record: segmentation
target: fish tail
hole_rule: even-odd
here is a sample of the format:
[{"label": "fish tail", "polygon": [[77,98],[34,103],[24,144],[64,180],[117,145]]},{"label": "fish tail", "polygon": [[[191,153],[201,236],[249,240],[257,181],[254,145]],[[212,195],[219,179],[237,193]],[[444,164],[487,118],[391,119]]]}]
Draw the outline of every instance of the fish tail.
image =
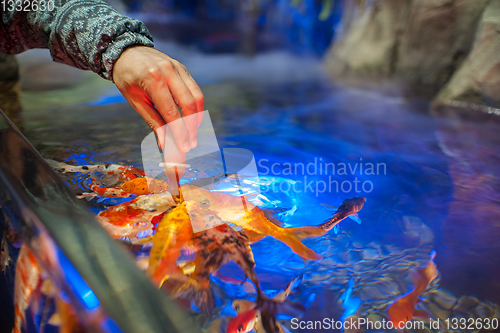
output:
[{"label": "fish tail", "polygon": [[322,229],[315,227],[300,227],[296,228],[287,228],[282,230],[282,232],[275,236],[275,237],[289,246],[292,250],[294,252],[299,255],[303,258],[313,260],[319,260],[323,257],[314,251],[306,246],[300,241],[303,239],[313,237],[317,237],[323,235],[326,231]]},{"label": "fish tail", "polygon": [[192,278],[188,278],[183,284],[178,287],[172,292],[172,296],[177,297],[184,298],[193,301],[198,309],[204,313],[209,317],[213,316],[212,315],[213,309],[213,304],[212,295],[209,283],[209,281],[204,281],[200,282]]}]

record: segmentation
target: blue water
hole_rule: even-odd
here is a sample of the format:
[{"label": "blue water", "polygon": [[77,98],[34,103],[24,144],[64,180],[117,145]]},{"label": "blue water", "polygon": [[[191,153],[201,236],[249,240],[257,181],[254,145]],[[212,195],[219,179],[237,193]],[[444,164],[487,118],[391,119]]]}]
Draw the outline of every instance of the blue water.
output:
[{"label": "blue water", "polygon": [[[426,301],[430,309],[442,298],[453,306],[463,296],[476,296],[480,302],[500,302],[500,286],[497,281],[500,249],[495,237],[500,236],[498,190],[498,137],[495,124],[466,122],[456,117],[444,119],[430,115],[427,101],[410,100],[393,93],[391,97],[378,92],[341,88],[327,81],[317,61],[291,57],[280,52],[251,58],[204,56],[166,44],[165,48],[184,57],[185,63],[202,85],[220,146],[244,148],[253,152],[261,178],[279,186],[276,190],[260,188],[267,201],[290,208],[281,217],[287,227],[320,224],[333,213],[319,204],[326,203],[338,206],[345,198],[362,195],[368,200],[360,213],[361,225],[349,219],[343,220],[339,234],[331,232],[321,238],[305,240],[305,244],[324,256],[319,262],[305,262],[282,243],[270,237],[252,245],[258,276],[264,289],[270,291],[284,288],[289,281],[302,274],[304,279],[290,299],[309,307],[303,319],[339,318],[345,310],[341,297],[353,280],[351,297],[362,300],[357,313],[365,315],[383,316],[388,305],[411,287],[406,277],[413,269],[429,260],[431,249],[437,252],[436,263],[441,276],[431,286]],[[45,157],[73,164],[120,162],[126,164],[141,165],[140,142],[150,131],[129,105],[122,101],[117,91],[110,86],[99,91],[91,90],[86,101],[54,108],[25,107],[26,136]],[[225,315],[232,299],[253,297],[244,288],[230,282],[224,277],[243,278],[243,273],[233,262],[224,266],[213,281],[217,291],[219,310]],[[432,313],[451,315],[442,307]],[[81,183],[68,184],[79,192]],[[293,183],[301,190],[292,192]],[[79,83],[92,86],[92,80]],[[369,173],[370,164],[376,167]]]}]

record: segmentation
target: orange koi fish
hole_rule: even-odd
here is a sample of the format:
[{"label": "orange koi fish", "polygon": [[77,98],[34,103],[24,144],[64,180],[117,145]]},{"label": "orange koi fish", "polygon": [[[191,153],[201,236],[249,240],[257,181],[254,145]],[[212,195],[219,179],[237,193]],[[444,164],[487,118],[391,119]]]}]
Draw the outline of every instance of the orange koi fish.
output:
[{"label": "orange koi fish", "polygon": [[35,256],[25,244],[23,244],[20,249],[19,255],[16,264],[14,297],[15,317],[14,327],[12,333],[21,333],[22,326],[25,326],[25,312],[29,305],[36,291],[41,285],[42,279],[41,281],[42,268]]},{"label": "orange koi fish", "polygon": [[287,245],[297,254],[306,259],[318,260],[323,257],[304,245],[301,240],[305,238],[321,236],[325,234],[326,230],[316,227],[283,228],[272,222],[260,208],[255,206],[242,197],[233,196],[229,194],[218,192],[214,192],[188,184],[184,184],[180,188],[185,200],[194,201],[199,204],[201,208],[207,208],[214,212],[220,220],[234,224],[242,228],[248,237],[250,242],[255,242],[269,235],[281,241]]},{"label": "orange koi fish", "polygon": [[168,188],[168,181],[159,180],[147,177],[138,177],[129,180],[123,183],[117,188],[110,188],[102,187],[96,184],[95,180],[91,180],[90,189],[95,193],[101,196],[108,197],[128,197],[132,195],[144,195],[156,193],[156,194],[160,193],[167,192]]},{"label": "orange koi fish", "polygon": [[363,207],[366,200],[364,197],[355,197],[344,200],[338,208],[334,206],[326,204],[321,205],[326,208],[335,210],[333,217],[329,219],[325,222],[319,225],[318,227],[328,231],[334,229],[337,233],[338,224],[348,216],[359,224],[362,223],[357,214]]},{"label": "orange koi fish", "polygon": [[247,333],[253,330],[257,323],[260,319],[260,311],[256,309],[251,309],[239,315],[231,320],[228,325],[227,333]]},{"label": "orange koi fish", "polygon": [[151,221],[154,217],[163,214],[168,210],[177,204],[170,194],[168,193],[146,195],[140,196],[128,202],[108,208],[97,215],[97,219],[100,223],[108,232],[111,236],[116,238],[123,237],[130,237],[132,242],[137,234],[142,231],[149,230],[152,232],[153,225]]},{"label": "orange koi fish", "polygon": [[419,309],[416,309],[416,305],[419,299],[419,297],[429,285],[439,274],[436,265],[433,261],[437,252],[432,251],[430,260],[428,264],[418,269],[413,273],[417,280],[415,289],[395,301],[388,309],[388,315],[395,328],[401,327],[415,316],[419,317],[428,318],[429,314],[423,310]]},{"label": "orange koi fish", "polygon": [[178,274],[182,273],[176,263],[181,255],[181,250],[190,242],[193,235],[192,227],[190,223],[190,219],[186,207],[187,203],[182,203],[164,216],[156,228],[156,231],[153,237],[153,245],[150,252],[148,272],[156,286],[161,285],[163,280],[173,274]]}]

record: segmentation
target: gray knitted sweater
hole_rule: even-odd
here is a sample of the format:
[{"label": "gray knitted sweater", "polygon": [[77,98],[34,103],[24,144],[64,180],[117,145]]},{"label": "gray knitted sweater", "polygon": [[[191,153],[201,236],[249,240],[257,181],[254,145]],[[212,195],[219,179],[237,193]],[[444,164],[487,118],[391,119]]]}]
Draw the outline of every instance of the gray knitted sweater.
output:
[{"label": "gray knitted sweater", "polygon": [[[50,5],[43,10],[32,10],[27,1],[22,1],[22,7],[12,8],[12,2],[5,1],[5,5],[0,3],[1,20],[0,25],[0,51],[11,54],[17,54],[31,48],[48,48],[54,61],[64,63],[75,67],[92,71],[111,81],[113,65],[125,48],[134,45],[153,46],[153,40],[146,26],[140,21],[123,16],[104,2],[99,0],[52,0]],[[42,0],[37,0],[39,6]],[[30,4],[36,0],[29,0]],[[46,5],[50,2],[45,0]]]}]

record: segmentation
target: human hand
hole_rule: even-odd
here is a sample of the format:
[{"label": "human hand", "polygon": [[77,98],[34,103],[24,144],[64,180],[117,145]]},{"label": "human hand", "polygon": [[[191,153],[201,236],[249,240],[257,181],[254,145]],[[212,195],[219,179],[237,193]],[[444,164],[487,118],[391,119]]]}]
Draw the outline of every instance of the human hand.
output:
[{"label": "human hand", "polygon": [[[160,148],[165,149],[165,134],[161,127],[167,124],[172,132],[177,148],[184,153],[197,146],[197,129],[202,120],[204,108],[204,97],[199,87],[184,65],[165,54],[151,47],[141,46],[134,46],[123,51],[113,68],[113,80],[119,90],[136,111],[140,114],[157,136]],[[181,108],[183,116],[198,114],[197,116],[182,118],[177,106]]]}]

